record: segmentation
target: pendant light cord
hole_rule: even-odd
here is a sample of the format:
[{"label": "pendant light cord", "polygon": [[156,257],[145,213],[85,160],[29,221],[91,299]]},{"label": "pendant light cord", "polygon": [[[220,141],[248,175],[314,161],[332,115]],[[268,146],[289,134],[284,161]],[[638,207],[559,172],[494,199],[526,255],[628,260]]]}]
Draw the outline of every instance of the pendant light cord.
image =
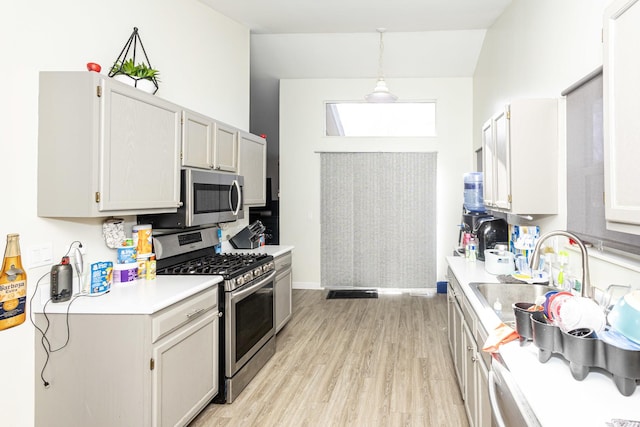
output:
[{"label": "pendant light cord", "polygon": [[380,35],[379,46],[379,64],[378,75],[379,79],[384,79],[383,62],[384,46],[383,35],[386,30],[386,28],[378,28],[377,31],[378,31]]}]

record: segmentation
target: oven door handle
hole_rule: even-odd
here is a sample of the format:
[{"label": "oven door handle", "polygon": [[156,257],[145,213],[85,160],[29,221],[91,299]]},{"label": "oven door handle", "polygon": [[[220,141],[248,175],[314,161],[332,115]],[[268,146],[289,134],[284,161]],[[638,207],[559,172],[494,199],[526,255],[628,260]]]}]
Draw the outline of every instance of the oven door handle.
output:
[{"label": "oven door handle", "polygon": [[276,274],[275,270],[266,276],[260,277],[260,280],[256,283],[246,288],[244,287],[237,290],[231,292],[232,298],[235,301],[244,299],[247,296],[253,293],[260,288],[264,287],[267,283],[273,280]]},{"label": "oven door handle", "polygon": [[[242,205],[242,199],[241,188],[237,180],[233,180],[231,187],[229,190],[229,205],[233,211],[233,216],[237,216]],[[232,204],[232,197],[233,187],[236,187],[238,195],[238,202],[236,207],[234,208]]]}]

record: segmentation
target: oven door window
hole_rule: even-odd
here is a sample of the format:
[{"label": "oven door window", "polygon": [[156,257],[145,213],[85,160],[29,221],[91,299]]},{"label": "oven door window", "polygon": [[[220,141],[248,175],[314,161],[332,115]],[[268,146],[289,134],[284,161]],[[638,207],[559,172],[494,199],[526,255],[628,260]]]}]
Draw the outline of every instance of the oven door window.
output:
[{"label": "oven door window", "polygon": [[193,186],[194,201],[193,206],[193,214],[201,214],[221,212],[221,201],[228,199],[228,186],[213,184],[194,183]]},{"label": "oven door window", "polygon": [[270,332],[274,326],[273,310],[274,306],[273,281],[267,286],[262,288],[235,304],[236,342],[235,362],[237,363],[254,348],[254,346]]}]

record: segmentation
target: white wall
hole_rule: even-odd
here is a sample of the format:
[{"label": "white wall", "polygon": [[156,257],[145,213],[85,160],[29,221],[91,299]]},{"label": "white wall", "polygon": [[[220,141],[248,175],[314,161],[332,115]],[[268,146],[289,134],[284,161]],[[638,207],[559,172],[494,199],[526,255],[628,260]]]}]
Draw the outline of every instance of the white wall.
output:
[{"label": "white wall", "polygon": [[[277,199],[279,181],[278,168],[279,145],[278,109],[279,79],[325,79],[376,78],[378,71],[379,45],[379,34],[372,29],[370,33],[294,34],[251,34],[251,131],[256,134],[267,133],[268,176],[272,177],[273,195]],[[477,30],[414,32],[386,32],[384,36],[384,72],[386,78],[411,78],[472,77],[485,33],[483,29]]]},{"label": "white wall", "polygon": [[487,31],[474,75],[474,130],[474,145],[477,149],[481,144],[481,124],[512,99],[532,97],[559,97],[563,90],[602,64],[602,51],[601,34],[603,9],[609,0],[565,0],[561,1],[547,0],[514,0],[491,28]]},{"label": "white wall", "polygon": [[[2,219],[0,223],[0,248],[4,248],[5,235],[14,232],[20,233],[23,256],[31,246],[46,242],[52,242],[54,259],[59,260],[73,240],[81,240],[87,248],[89,259],[111,259],[114,255],[104,244],[101,234],[101,220],[68,220],[37,218],[36,211],[38,72],[42,70],[84,70],[87,62],[99,62],[106,70],[114,62],[135,26],[139,28],[141,37],[152,65],[160,70],[160,89],[156,95],[247,130],[249,123],[249,30],[194,0],[112,0],[107,2],[94,0],[33,0],[5,3],[0,18],[2,96],[0,100],[0,150],[2,186]],[[34,328],[28,321],[19,326],[0,332],[0,363],[4,387],[0,404],[3,425],[20,427],[34,425],[34,384],[41,386],[34,375]],[[39,277],[49,271],[49,267],[28,268],[28,296],[32,295]],[[64,410],[72,410],[78,402],[63,402]],[[50,363],[56,363],[54,354]]]},{"label": "white wall", "polygon": [[280,215],[281,243],[294,245],[294,288],[320,288],[320,194],[319,151],[434,151],[438,152],[437,191],[437,222],[438,280],[442,280],[447,269],[443,254],[450,254],[457,240],[462,203],[463,174],[472,170],[472,98],[471,78],[426,78],[422,79],[386,79],[390,89],[403,100],[437,100],[437,138],[341,138],[324,136],[324,101],[359,100],[373,89],[376,79],[285,79],[280,82]]},{"label": "white wall", "polygon": [[[473,136],[475,149],[481,146],[481,126],[491,115],[499,110],[512,99],[532,97],[560,97],[561,92],[572,84],[602,65],[602,50],[601,33],[604,10],[611,0],[535,0],[514,0],[512,4],[487,32],[473,79]],[[601,288],[613,283],[640,285],[640,263],[627,261],[614,261],[614,256],[597,259],[591,258],[592,283]],[[559,174],[559,215],[538,219],[534,223],[540,225],[543,232],[566,228],[566,136],[563,132],[560,143]],[[544,165],[537,168],[534,164],[531,174],[543,173]],[[576,274],[580,274],[579,261],[573,261]]]}]

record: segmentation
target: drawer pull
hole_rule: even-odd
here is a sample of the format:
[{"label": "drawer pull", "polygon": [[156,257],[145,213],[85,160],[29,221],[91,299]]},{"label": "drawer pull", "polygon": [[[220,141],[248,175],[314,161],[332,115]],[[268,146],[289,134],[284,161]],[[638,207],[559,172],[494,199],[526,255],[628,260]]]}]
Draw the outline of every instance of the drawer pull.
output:
[{"label": "drawer pull", "polygon": [[185,315],[190,319],[202,314],[205,310],[204,308],[199,308]]}]

